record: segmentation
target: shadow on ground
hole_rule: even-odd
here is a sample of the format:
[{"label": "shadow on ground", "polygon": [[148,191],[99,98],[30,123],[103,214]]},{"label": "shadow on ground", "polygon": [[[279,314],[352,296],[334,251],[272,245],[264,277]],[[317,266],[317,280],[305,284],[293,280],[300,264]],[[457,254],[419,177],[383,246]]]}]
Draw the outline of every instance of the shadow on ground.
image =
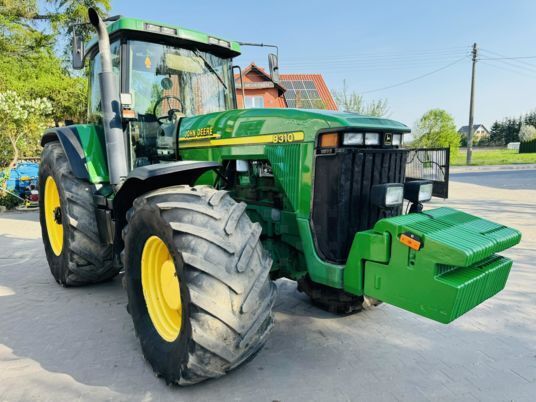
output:
[{"label": "shadow on ground", "polygon": [[[506,290],[446,327],[385,304],[352,316],[337,317],[314,308],[304,295],[297,292],[294,281],[278,280],[279,296],[275,310],[276,326],[266,346],[253,361],[223,378],[187,388],[170,387],[154,376],[150,367],[144,360],[126,308],[126,296],[118,278],[108,283],[82,288],[62,288],[55,283],[48,270],[35,215],[26,221],[24,235],[12,229],[0,231],[3,255],[0,264],[0,400],[50,399],[55,401],[79,399],[96,400],[242,400],[281,401],[304,400],[469,400],[474,399],[527,401],[532,399],[536,385],[536,296],[533,285],[536,277],[533,267],[536,256],[532,243],[523,244],[513,252],[515,264]],[[512,205],[500,203],[495,213],[511,220],[526,220],[528,216],[519,216]],[[483,208],[480,203],[469,204],[470,210]]]}]

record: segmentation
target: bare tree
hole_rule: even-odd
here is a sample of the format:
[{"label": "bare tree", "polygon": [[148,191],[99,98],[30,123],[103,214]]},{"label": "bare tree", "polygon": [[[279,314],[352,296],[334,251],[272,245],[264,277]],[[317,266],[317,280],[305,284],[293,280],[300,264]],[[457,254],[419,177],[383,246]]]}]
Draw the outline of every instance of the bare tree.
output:
[{"label": "bare tree", "polygon": [[379,99],[368,102],[364,102],[362,95],[360,95],[355,91],[349,91],[346,80],[343,80],[343,84],[342,89],[332,91],[335,101],[340,109],[347,112],[352,112],[364,115],[368,115],[382,117],[388,115],[390,111],[389,110],[387,99]]}]

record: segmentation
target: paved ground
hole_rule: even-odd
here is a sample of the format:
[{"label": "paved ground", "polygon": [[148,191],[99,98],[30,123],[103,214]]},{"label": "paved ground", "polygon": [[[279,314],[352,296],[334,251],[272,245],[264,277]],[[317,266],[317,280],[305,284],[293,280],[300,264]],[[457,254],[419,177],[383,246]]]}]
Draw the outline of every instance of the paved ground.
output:
[{"label": "paved ground", "polygon": [[311,307],[290,281],[278,281],[280,295],[276,310],[276,327],[265,349],[250,363],[224,378],[188,388],[169,387],[153,376],[149,365],[144,362],[125,306],[126,298],[118,280],[103,285],[78,289],[64,289],[57,286],[49,274],[42,247],[36,213],[0,214],[0,401],[41,400],[217,401],[227,400],[260,401],[433,400],[495,400],[534,401],[536,397],[536,227],[536,169],[522,173],[489,175],[485,173],[453,174],[449,205],[517,227],[523,231],[524,239],[516,249],[506,253],[516,261],[507,288],[497,296],[448,326],[434,323],[386,305],[353,316],[338,318]]}]

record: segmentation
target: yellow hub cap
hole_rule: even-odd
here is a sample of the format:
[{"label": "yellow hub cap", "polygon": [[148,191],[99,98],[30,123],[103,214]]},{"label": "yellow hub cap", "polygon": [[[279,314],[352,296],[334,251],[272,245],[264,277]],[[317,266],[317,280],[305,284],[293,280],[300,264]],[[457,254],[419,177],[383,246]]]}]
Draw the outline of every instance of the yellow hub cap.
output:
[{"label": "yellow hub cap", "polygon": [[62,216],[59,192],[55,181],[52,176],[48,176],[45,183],[44,205],[44,209],[47,232],[50,244],[53,251],[57,257],[61,254],[63,247],[63,234]]},{"label": "yellow hub cap", "polygon": [[182,307],[179,283],[173,258],[164,242],[158,236],[150,236],[145,243],[142,254],[141,268],[143,293],[148,312],[152,322],[159,335],[166,341],[171,342],[177,338],[180,332],[182,323]]}]

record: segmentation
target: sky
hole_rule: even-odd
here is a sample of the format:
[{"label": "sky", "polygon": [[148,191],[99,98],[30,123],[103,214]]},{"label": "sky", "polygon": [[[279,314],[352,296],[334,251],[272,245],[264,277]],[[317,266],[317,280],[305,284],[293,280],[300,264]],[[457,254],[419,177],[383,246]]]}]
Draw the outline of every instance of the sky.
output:
[{"label": "sky", "polygon": [[[202,31],[227,39],[246,42],[259,42],[279,45],[280,73],[321,73],[332,91],[340,89],[345,81],[349,90],[362,94],[365,100],[388,99],[389,117],[413,127],[418,118],[431,108],[442,108],[452,114],[458,126],[468,124],[471,70],[470,50],[475,41],[479,49],[479,58],[476,67],[475,123],[483,123],[489,128],[494,121],[510,116],[517,116],[536,109],[536,1],[532,0],[450,0],[421,1],[413,0],[341,1],[337,0],[281,1],[213,1],[113,0],[111,13],[168,23]],[[253,61],[262,66],[267,66],[268,49],[243,47],[241,56],[234,61],[244,67]]]}]

